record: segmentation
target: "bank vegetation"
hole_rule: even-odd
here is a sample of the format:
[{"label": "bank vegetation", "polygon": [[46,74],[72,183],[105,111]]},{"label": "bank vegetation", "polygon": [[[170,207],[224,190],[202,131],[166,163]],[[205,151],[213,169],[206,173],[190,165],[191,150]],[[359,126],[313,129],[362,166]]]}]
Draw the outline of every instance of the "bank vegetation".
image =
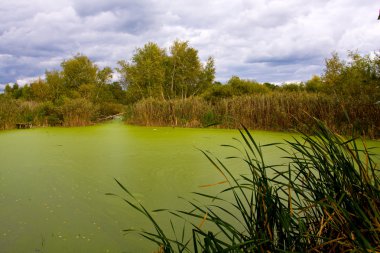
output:
[{"label": "bank vegetation", "polygon": [[[341,134],[351,134],[352,128],[358,134],[373,138],[380,137],[380,55],[361,55],[355,52],[349,52],[345,61],[335,53],[325,60],[325,68],[320,76],[314,75],[309,81],[298,83],[285,83],[281,85],[264,83],[233,76],[225,83],[216,82],[214,60],[210,56],[205,63],[200,61],[197,50],[189,46],[189,42],[176,40],[168,50],[161,48],[155,43],[150,42],[137,49],[130,60],[120,60],[115,71],[108,67],[100,68],[91,61],[87,56],[79,54],[61,63],[61,70],[46,71],[44,79],[40,79],[21,87],[17,84],[10,84],[6,86],[4,94],[0,94],[0,129],[14,128],[17,122],[30,123],[35,126],[80,126],[93,124],[114,115],[124,114],[127,123],[139,125],[185,127],[210,127],[235,128],[242,124],[252,129],[291,131],[305,123],[310,123],[310,116],[320,119],[331,129]],[[118,72],[119,79],[115,81],[112,77],[114,71]]]}]

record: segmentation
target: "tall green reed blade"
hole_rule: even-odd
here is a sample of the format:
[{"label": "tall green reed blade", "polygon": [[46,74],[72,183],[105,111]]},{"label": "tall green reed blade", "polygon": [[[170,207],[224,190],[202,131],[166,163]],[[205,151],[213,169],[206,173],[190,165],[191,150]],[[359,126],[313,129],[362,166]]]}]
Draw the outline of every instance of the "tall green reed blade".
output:
[{"label": "tall green reed blade", "polygon": [[310,218],[323,225],[323,229],[310,225],[310,230],[321,239],[317,241],[322,245],[319,249],[324,250],[335,247],[340,250],[357,249],[361,251],[368,252],[378,249],[379,243],[378,239],[380,230],[375,231],[375,225],[379,222],[378,218],[369,219],[369,217],[379,217],[378,208],[370,208],[375,206],[380,207],[380,201],[379,182],[375,176],[373,180],[369,180],[369,174],[375,171],[371,156],[366,149],[360,151],[354,138],[346,140],[342,137],[335,134],[319,121],[317,121],[317,130],[313,136],[303,135],[304,142],[296,141],[287,143],[298,153],[288,156],[292,161],[294,169],[305,178],[299,185],[300,189],[306,192],[308,205],[315,206],[307,211]]},{"label": "tall green reed blade", "polygon": [[[140,235],[149,240],[155,243],[166,253],[170,253],[174,252],[171,242],[172,240],[168,239],[168,238],[160,226],[155,220],[147,209],[140,203],[137,200],[130,191],[128,191],[126,187],[116,179],[115,180],[122,190],[128,194],[126,195],[130,197],[137,203],[134,203],[127,199],[115,194],[111,193],[106,194],[118,197],[125,201],[127,204],[137,211],[142,214],[151,222],[155,229],[157,233],[151,233],[143,231],[140,231]],[[129,229],[124,231],[126,232],[135,231],[133,230]],[[175,241],[177,245],[181,243]]]},{"label": "tall green reed blade", "polygon": [[[373,252],[380,251],[380,172],[365,144],[363,149],[359,149],[356,138],[347,139],[335,134],[320,121],[316,120],[312,123],[316,130],[312,135],[305,133],[291,141],[286,141],[285,145],[275,144],[279,149],[287,153],[286,158],[288,162],[281,166],[267,164],[264,159],[264,148],[274,144],[260,145],[246,127],[240,130],[242,140],[239,147],[231,145],[222,145],[240,152],[240,156],[231,156],[227,159],[241,159],[248,172],[239,176],[232,168],[228,168],[222,161],[208,152],[200,150],[206,158],[224,178],[226,182],[208,185],[207,188],[217,185],[226,186],[214,196],[203,192],[194,192],[195,196],[212,202],[206,206],[199,201],[185,201],[191,206],[191,210],[166,210],[175,217],[183,220],[183,225],[178,238],[175,226],[170,222],[175,239],[168,238],[161,227],[150,214],[117,179],[117,184],[126,192],[128,197],[122,199],[135,210],[143,214],[153,225],[155,233],[140,231],[140,235],[161,247],[161,252],[301,252],[343,252],[347,251],[364,252]],[[187,233],[185,228],[188,223],[187,230],[192,229]]]}]

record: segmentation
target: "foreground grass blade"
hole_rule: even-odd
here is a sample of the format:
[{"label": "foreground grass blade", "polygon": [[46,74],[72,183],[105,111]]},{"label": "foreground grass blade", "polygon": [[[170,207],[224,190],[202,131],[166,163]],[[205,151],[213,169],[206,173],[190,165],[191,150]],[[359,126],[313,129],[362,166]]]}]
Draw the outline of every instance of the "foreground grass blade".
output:
[{"label": "foreground grass blade", "polygon": [[[315,131],[313,135],[302,133],[302,137],[297,137],[282,144],[273,144],[259,145],[246,127],[240,130],[242,140],[239,147],[228,145],[222,145],[239,152],[241,156],[232,156],[227,159],[241,159],[245,165],[246,173],[238,176],[234,169],[226,166],[222,160],[205,151],[200,151],[224,178],[222,182],[205,185],[202,189],[206,190],[217,185],[224,188],[215,195],[202,192],[194,192],[195,196],[209,202],[206,206],[199,200],[185,201],[191,206],[190,210],[173,210],[159,209],[155,211],[167,211],[176,219],[182,220],[183,224],[178,234],[174,221],[170,220],[170,227],[174,238],[169,238],[147,209],[139,203],[123,184],[114,179],[127,195],[123,200],[134,210],[143,214],[152,224],[155,232],[138,231],[144,238],[155,243],[160,248],[159,252],[312,252],[380,252],[380,171],[373,159],[376,152],[370,153],[364,142],[362,150],[358,146],[358,140],[354,138],[347,139],[335,134],[320,121],[314,120]],[[273,165],[265,163],[263,147],[274,145],[286,153],[284,165]]]}]

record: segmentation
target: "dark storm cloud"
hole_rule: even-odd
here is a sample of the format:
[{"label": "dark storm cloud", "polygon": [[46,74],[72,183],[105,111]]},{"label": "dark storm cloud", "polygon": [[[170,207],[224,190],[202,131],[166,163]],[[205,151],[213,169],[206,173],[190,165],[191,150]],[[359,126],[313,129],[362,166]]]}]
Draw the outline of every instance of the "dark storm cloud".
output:
[{"label": "dark storm cloud", "polygon": [[153,4],[148,1],[132,1],[114,0],[101,2],[85,0],[86,1],[80,1],[74,2],[73,6],[79,16],[85,19],[91,19],[94,17],[102,16],[104,13],[114,15],[115,18],[113,23],[109,26],[104,28],[111,30],[115,30],[129,33],[137,35],[146,32],[156,25],[156,15]]},{"label": "dark storm cloud", "polygon": [[257,57],[253,56],[252,58],[249,58],[245,61],[248,63],[265,63],[271,66],[284,65],[291,65],[296,63],[299,64],[310,64],[314,62],[319,62],[323,61],[323,57],[320,55],[303,54],[299,51],[298,53],[290,55],[273,56],[261,57]]},{"label": "dark storm cloud", "polygon": [[133,13],[136,15],[140,14],[144,14],[147,10],[149,6],[149,1],[139,0],[140,1],[122,0],[114,0],[102,1],[84,0],[79,1],[73,1],[73,6],[74,8],[80,16],[92,16],[104,12],[117,12],[121,10],[127,10],[131,13]]},{"label": "dark storm cloud", "polygon": [[124,59],[129,60],[137,47],[141,47],[148,41],[156,42],[162,47],[168,48],[175,39],[188,40],[199,52],[200,57],[204,62],[210,54],[216,60],[217,80],[224,81],[234,75],[261,81],[281,82],[291,80],[307,80],[314,74],[320,74],[323,68],[324,58],[329,57],[333,50],[344,56],[348,50],[357,50],[365,54],[378,49],[378,39],[380,35],[379,24],[376,19],[379,6],[372,0],[310,0],[306,2],[302,0],[281,1],[277,0],[225,0],[213,1],[195,0],[191,1],[179,0],[175,1],[167,0],[111,0],[107,1],[93,0],[22,0],[0,1],[0,84],[17,81],[21,83],[43,75],[45,70],[58,69],[62,60],[67,59],[80,52],[88,56],[100,66],[116,66],[117,61]]}]

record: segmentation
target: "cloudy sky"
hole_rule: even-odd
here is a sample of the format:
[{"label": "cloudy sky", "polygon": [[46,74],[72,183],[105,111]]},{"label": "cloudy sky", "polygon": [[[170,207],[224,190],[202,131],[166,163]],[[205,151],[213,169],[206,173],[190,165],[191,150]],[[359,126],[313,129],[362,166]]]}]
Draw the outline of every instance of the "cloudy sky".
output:
[{"label": "cloudy sky", "polygon": [[313,74],[321,74],[324,66],[324,59],[336,51],[344,58],[348,50],[356,50],[363,55],[380,49],[380,23],[377,19],[380,2],[372,0],[209,0],[53,0],[0,0],[0,91],[5,83],[18,82],[22,84],[39,76],[43,77],[45,70],[59,69],[62,61],[80,53],[87,55],[99,66],[116,67],[119,60],[129,60],[137,47],[141,47],[148,41],[157,42],[162,48],[168,48],[175,39],[188,40],[191,46],[198,49],[201,60],[205,61],[208,56],[214,56],[216,64],[216,79],[223,82],[235,75],[263,82],[280,82],[308,80]]}]

